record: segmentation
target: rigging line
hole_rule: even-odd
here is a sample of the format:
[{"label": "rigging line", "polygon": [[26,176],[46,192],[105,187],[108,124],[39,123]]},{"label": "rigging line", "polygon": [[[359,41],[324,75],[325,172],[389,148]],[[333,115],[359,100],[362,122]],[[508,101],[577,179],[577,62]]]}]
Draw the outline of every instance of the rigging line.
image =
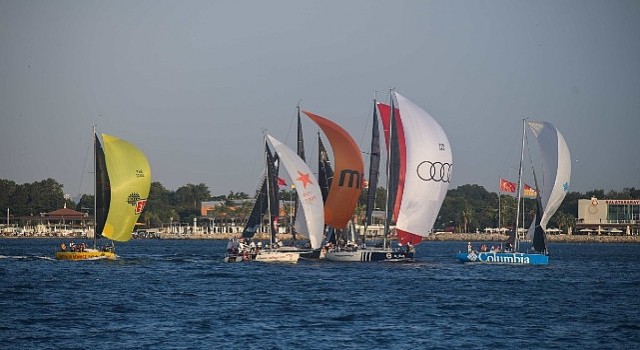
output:
[{"label": "rigging line", "polygon": [[293,116],[290,121],[289,127],[286,134],[284,142],[287,143],[290,135],[291,133],[292,126],[295,120],[297,123],[297,119],[298,111],[300,108],[300,104],[302,100],[303,99],[299,99],[297,104],[296,105],[295,110]]},{"label": "rigging line", "polygon": [[[89,153],[93,145],[93,140],[90,140],[85,151],[85,155],[84,158],[82,171],[80,181],[78,187],[78,194],[80,195],[84,194],[82,192],[82,187],[84,180],[84,176],[87,169],[87,164],[89,156]],[[92,133],[92,138],[95,137]]]},{"label": "rigging line", "polygon": [[[504,177],[510,181],[513,177],[512,170],[517,170],[518,167],[517,162],[514,164],[509,164],[515,157],[514,155],[518,147],[517,147],[521,141],[519,133],[509,133],[511,137],[509,142],[504,144],[508,145],[506,154],[502,157],[499,157],[501,161],[499,166],[500,174]],[[503,144],[501,143],[499,146]]]},{"label": "rigging line", "polygon": [[[368,132],[369,122],[374,111],[375,105],[374,105],[372,109],[371,106],[368,110],[369,112],[366,117],[365,120],[366,121],[363,130],[362,128],[362,132],[360,140],[359,145],[361,152],[365,154],[370,154],[363,151],[363,145],[365,145],[367,135],[371,134],[371,132]],[[369,142],[370,144],[370,139]]]},{"label": "rigging line", "polygon": [[[535,178],[535,170],[533,162],[533,159],[531,155],[530,147],[528,137],[525,137],[527,147],[527,151],[529,159],[532,172]],[[540,189],[536,187],[536,191],[540,191]],[[544,182],[544,177],[543,179],[543,184]],[[540,192],[539,192],[537,193],[542,193]]]}]

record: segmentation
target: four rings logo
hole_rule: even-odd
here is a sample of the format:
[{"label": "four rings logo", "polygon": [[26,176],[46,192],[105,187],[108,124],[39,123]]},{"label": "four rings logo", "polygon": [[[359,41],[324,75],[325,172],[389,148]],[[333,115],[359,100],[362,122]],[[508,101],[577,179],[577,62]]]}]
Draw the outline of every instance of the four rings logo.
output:
[{"label": "four rings logo", "polygon": [[417,173],[418,177],[424,181],[446,182],[450,182],[452,164],[448,163],[439,162],[423,161],[417,167]]}]

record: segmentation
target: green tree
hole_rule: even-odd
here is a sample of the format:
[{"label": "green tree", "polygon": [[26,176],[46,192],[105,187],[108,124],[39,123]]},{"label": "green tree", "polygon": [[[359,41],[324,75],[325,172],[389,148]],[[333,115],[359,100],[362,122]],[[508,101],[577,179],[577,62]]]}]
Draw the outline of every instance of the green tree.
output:
[{"label": "green tree", "polygon": [[182,221],[176,209],[175,200],[175,194],[171,191],[167,190],[160,182],[152,182],[151,185],[148,200],[141,218],[147,225],[156,226],[161,226],[162,223],[170,223],[170,221]]},{"label": "green tree", "polygon": [[189,184],[181,187],[176,190],[176,202],[175,204],[185,209],[189,208],[193,210],[198,210],[201,204],[201,202],[210,200],[211,194],[208,188],[204,183],[197,184],[199,185]]}]

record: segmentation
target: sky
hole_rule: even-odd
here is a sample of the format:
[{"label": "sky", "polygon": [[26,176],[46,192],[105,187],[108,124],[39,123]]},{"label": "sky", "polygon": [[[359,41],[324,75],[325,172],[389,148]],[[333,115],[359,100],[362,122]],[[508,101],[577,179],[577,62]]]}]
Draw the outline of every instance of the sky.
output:
[{"label": "sky", "polygon": [[[91,159],[92,125],[97,125],[98,132],[117,136],[137,145],[149,156],[153,179],[172,191],[187,184],[205,183],[214,195],[236,192],[255,193],[263,167],[263,131],[295,148],[296,105],[337,122],[355,138],[366,159],[370,141],[372,98],[387,102],[391,87],[430,113],[446,131],[453,153],[453,177],[450,188],[474,183],[496,192],[499,177],[516,180],[523,118],[552,122],[564,136],[572,157],[571,191],[585,192],[593,189],[618,190],[640,186],[640,1],[539,0],[435,1],[326,0],[257,1],[44,1],[0,0],[0,178],[24,184],[51,178],[63,184],[65,194],[91,193]],[[303,123],[308,159],[315,159],[317,126],[304,116]]]}]

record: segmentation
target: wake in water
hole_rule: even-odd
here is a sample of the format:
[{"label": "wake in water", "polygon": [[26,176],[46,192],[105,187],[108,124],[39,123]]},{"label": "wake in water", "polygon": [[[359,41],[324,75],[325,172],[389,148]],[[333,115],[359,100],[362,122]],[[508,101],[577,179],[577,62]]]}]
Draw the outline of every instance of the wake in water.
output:
[{"label": "wake in water", "polygon": [[10,256],[0,255],[0,259],[11,259],[18,260],[22,259],[29,260],[50,260],[55,261],[56,259],[51,257],[45,256]]}]

